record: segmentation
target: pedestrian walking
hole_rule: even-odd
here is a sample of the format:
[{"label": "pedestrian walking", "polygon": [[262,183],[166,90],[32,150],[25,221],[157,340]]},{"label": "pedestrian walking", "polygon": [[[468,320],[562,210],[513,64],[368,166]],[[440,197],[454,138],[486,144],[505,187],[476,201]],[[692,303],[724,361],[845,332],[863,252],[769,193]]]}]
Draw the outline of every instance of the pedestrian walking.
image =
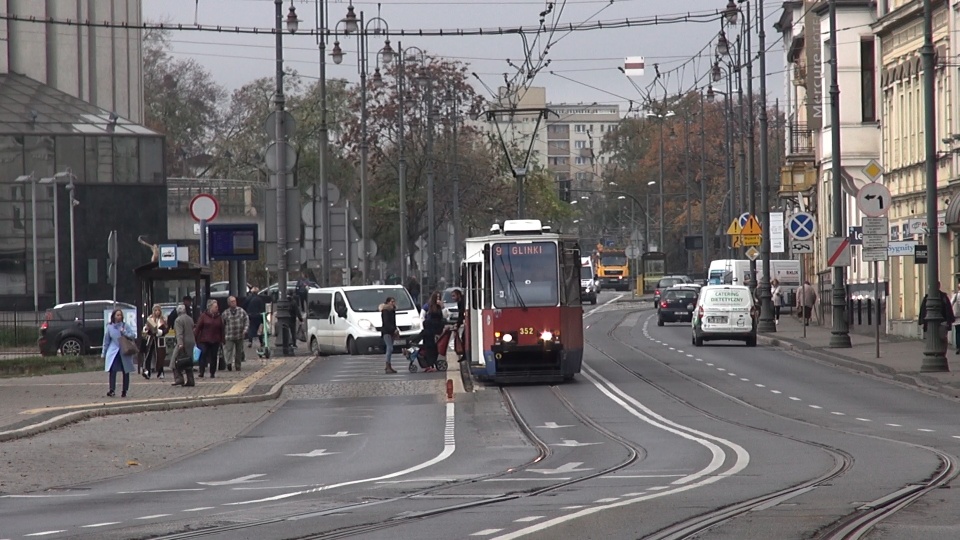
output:
[{"label": "pedestrian walking", "polygon": [[144,342],[144,358],[142,374],[145,379],[150,379],[151,371],[156,371],[158,379],[163,379],[165,359],[161,357],[163,346],[163,337],[167,332],[168,324],[162,313],[160,304],[154,304],[151,313],[146,319],[142,331]]},{"label": "pedestrian walking", "polygon": [[[196,311],[193,305],[193,299],[189,296],[184,296],[182,300],[182,304],[185,308],[185,312],[191,316],[191,318],[196,319],[197,315]],[[175,307],[168,316],[167,321],[167,329],[173,329],[175,322],[179,315],[177,310]]]},{"label": "pedestrian walking", "polygon": [[263,334],[264,330],[263,325],[263,315],[266,310],[265,302],[259,293],[260,291],[258,287],[252,286],[244,304],[244,308],[248,315],[250,323],[248,327],[247,334],[248,348],[252,347],[253,340],[257,339],[259,343],[259,348],[262,349],[264,344],[264,339]]},{"label": "pedestrian walking", "polygon": [[412,298],[415,306],[419,306],[421,297],[421,286],[415,275],[410,275],[410,276],[406,285],[406,289]]},{"label": "pedestrian walking", "polygon": [[809,326],[814,307],[817,301],[817,294],[815,289],[807,279],[798,292],[797,299],[798,300],[797,307],[800,308],[800,315],[803,321],[804,326]]},{"label": "pedestrian walking", "polygon": [[439,352],[437,341],[442,333],[447,316],[445,315],[440,292],[436,291],[432,293],[423,313],[423,329],[421,333],[422,341],[425,354],[425,359],[427,366],[424,371],[427,372],[433,372],[437,371],[436,366]]},{"label": "pedestrian walking", "polygon": [[458,289],[454,289],[452,295],[457,305],[458,313],[454,326],[454,348],[460,362],[463,362],[463,326],[465,315],[465,299],[462,290]]},{"label": "pedestrian walking", "polygon": [[228,307],[222,315],[224,330],[224,356],[228,371],[235,369],[239,372],[244,359],[243,341],[250,324],[249,316],[244,310],[238,307],[236,297],[230,296],[228,300]]},{"label": "pedestrian walking", "polygon": [[[940,339],[943,343],[943,350],[945,351],[948,344],[947,334],[948,328],[954,324],[956,320],[951,304],[951,299],[945,292],[941,290],[941,285],[938,280],[937,285],[941,303],[940,309],[941,321],[938,329]],[[918,320],[918,324],[922,327],[923,331],[934,330],[928,328],[927,319],[928,309],[927,305],[928,299],[928,294],[925,294],[921,301]]]},{"label": "pedestrian walking", "polygon": [[951,306],[954,316],[954,321],[953,325],[955,346],[956,349],[955,354],[960,355],[960,282],[958,282],[955,292],[951,298]]},{"label": "pedestrian walking", "polygon": [[183,304],[176,307],[177,317],[174,324],[174,330],[177,344],[173,356],[174,386],[181,386],[191,387],[195,386],[193,370],[193,352],[196,344],[193,331],[194,327],[194,322],[187,309]]},{"label": "pedestrian walking", "polygon": [[121,397],[127,397],[130,384],[130,373],[134,371],[134,358],[137,353],[137,347],[136,343],[137,335],[134,328],[125,322],[123,311],[116,308],[111,314],[110,321],[105,329],[101,355],[105,362],[105,371],[109,372],[109,390],[106,397],[115,397],[116,377],[118,372],[122,372],[122,390]]},{"label": "pedestrian walking", "polygon": [[385,349],[385,373],[390,374],[398,373],[392,367],[391,363],[394,346],[394,342],[399,336],[399,332],[396,322],[396,301],[394,297],[387,297],[382,305],[380,304],[379,309],[381,316],[381,333]]},{"label": "pedestrian walking", "polygon": [[210,377],[214,379],[218,364],[218,359],[220,348],[224,341],[224,324],[219,312],[219,307],[215,298],[207,301],[207,310],[202,313],[194,328],[194,335],[197,346],[202,350],[199,365],[199,377],[203,378],[208,364],[210,369]]},{"label": "pedestrian walking", "polygon": [[775,279],[771,283],[771,292],[773,304],[775,325],[778,326],[782,307],[784,302],[783,295],[779,280]]}]

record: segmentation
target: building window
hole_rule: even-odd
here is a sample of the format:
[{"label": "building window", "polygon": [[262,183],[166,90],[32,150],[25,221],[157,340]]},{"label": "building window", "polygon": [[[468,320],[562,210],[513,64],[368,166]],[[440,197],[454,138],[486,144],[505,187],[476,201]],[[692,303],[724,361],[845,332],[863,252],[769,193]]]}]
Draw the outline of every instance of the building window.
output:
[{"label": "building window", "polygon": [[578,165],[584,165],[588,163],[587,158],[580,157],[576,157],[575,160],[575,164]]},{"label": "building window", "polygon": [[585,131],[585,125],[581,124],[577,124],[576,126],[575,124],[575,132],[578,133],[584,133]]},{"label": "building window", "polygon": [[874,122],[877,120],[876,113],[876,102],[875,79],[876,66],[875,63],[875,44],[873,38],[862,40],[860,44],[861,90],[862,97],[861,102],[862,122]]},{"label": "building window", "polygon": [[582,149],[586,147],[586,141],[580,140],[576,141],[575,142],[575,148],[578,149]]}]

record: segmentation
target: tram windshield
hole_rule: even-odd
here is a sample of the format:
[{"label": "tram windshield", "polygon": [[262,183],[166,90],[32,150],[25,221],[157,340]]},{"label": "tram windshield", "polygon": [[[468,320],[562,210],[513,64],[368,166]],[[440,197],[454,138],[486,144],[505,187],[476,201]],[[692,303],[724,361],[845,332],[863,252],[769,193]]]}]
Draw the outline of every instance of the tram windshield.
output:
[{"label": "tram windshield", "polygon": [[498,308],[555,306],[559,304],[558,258],[557,245],[551,242],[530,242],[526,243],[494,243],[491,254],[494,306]]}]

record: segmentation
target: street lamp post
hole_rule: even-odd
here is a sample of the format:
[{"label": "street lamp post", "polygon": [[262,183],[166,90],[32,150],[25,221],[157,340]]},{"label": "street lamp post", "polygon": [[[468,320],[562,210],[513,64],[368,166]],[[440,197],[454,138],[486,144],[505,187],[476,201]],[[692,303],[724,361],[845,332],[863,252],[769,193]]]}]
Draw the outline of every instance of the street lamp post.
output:
[{"label": "street lamp post", "polygon": [[14,182],[21,183],[29,182],[31,185],[31,208],[32,228],[33,276],[33,285],[34,309],[35,313],[39,313],[38,270],[38,263],[37,226],[36,201],[36,186],[37,180],[33,172],[27,175],[22,175],[16,178]]},{"label": "street lamp post", "polygon": [[758,32],[759,66],[760,73],[759,88],[760,97],[759,112],[760,194],[761,228],[762,238],[761,242],[762,276],[759,285],[759,295],[761,306],[760,317],[758,323],[758,332],[776,332],[776,322],[774,318],[771,287],[771,242],[769,192],[768,131],[768,121],[766,107],[766,74],[764,17],[763,4],[762,0],[757,3]]},{"label": "street lamp post", "polygon": [[[831,186],[833,233],[834,237],[841,238],[845,233],[843,226],[843,194],[841,188],[841,132],[839,103],[840,93],[838,78],[836,11],[836,0],[829,0],[829,39],[831,83],[829,91],[830,95],[831,166]],[[850,348],[852,345],[848,330],[846,313],[845,273],[843,266],[833,268],[832,291],[831,299],[833,319],[829,348]],[[936,223],[936,213],[934,210],[934,219],[931,223]],[[939,313],[933,315],[939,318]]]},{"label": "street lamp post", "polygon": [[453,245],[450,250],[450,255],[452,263],[451,278],[450,284],[457,283],[457,277],[460,259],[460,198],[458,150],[458,122],[457,118],[459,99],[455,88],[450,88],[447,98],[447,102],[450,118],[452,139],[451,144],[451,153],[450,174],[452,182],[453,192]]},{"label": "street lamp post", "polygon": [[[712,86],[708,87],[707,98],[710,102],[714,99],[714,95],[718,93],[724,95],[725,109],[724,119],[725,127],[725,150],[724,154],[726,175],[728,190],[727,208],[728,214],[727,218],[723,223],[729,223],[737,218],[735,210],[734,195],[735,191],[734,166],[731,154],[733,149],[732,132],[732,125],[731,118],[733,113],[731,97],[732,91],[732,78],[728,72],[727,83],[727,92],[715,90]],[[719,63],[713,67],[713,81],[719,81],[722,76],[722,72]],[[729,248],[732,254],[733,248]]]},{"label": "street lamp post", "polygon": [[330,282],[331,262],[330,207],[328,193],[327,167],[329,136],[327,108],[326,63],[327,17],[328,11],[327,0],[316,0],[316,12],[318,33],[317,38],[319,50],[319,88],[320,110],[318,172],[319,179],[320,225],[321,252],[320,256],[321,268],[320,285],[328,286]]},{"label": "street lamp post", "polygon": [[[938,164],[936,131],[935,88],[935,65],[932,24],[932,1],[923,0],[923,43],[921,50],[923,69],[924,130],[925,148],[926,203],[928,247],[927,278],[926,332],[921,371],[930,372],[947,372],[949,368],[939,330],[943,319],[941,313],[942,306],[939,282],[939,260],[937,202]],[[831,8],[835,10],[835,0],[831,0]],[[831,20],[831,32],[835,24]]]},{"label": "street lamp post", "polygon": [[674,111],[667,111],[664,113],[658,113],[648,112],[647,118],[657,118],[659,121],[659,175],[658,188],[660,201],[659,202],[659,219],[660,223],[659,232],[659,241],[658,250],[663,250],[665,245],[664,238],[665,223],[664,204],[663,191],[664,193],[664,136],[663,132],[664,122],[666,118],[674,116]]},{"label": "street lamp post", "polygon": [[[368,47],[367,40],[370,33],[370,24],[377,23],[373,33],[381,34],[381,23],[385,28],[385,34],[389,36],[389,24],[379,16],[366,20],[362,11],[358,21],[351,3],[348,7],[347,15],[337,25],[344,24],[344,34],[357,33],[358,47],[358,64],[360,79],[361,107],[360,162],[361,234],[361,248],[360,252],[362,279],[365,284],[370,282],[370,260],[368,218],[368,162],[369,146],[367,128],[368,118],[367,95]],[[375,80],[380,80],[379,63],[381,59],[385,65],[392,62],[394,52],[387,37],[383,48],[377,53],[378,63],[374,76]],[[331,54],[335,63],[341,64],[344,54],[337,41]]]}]

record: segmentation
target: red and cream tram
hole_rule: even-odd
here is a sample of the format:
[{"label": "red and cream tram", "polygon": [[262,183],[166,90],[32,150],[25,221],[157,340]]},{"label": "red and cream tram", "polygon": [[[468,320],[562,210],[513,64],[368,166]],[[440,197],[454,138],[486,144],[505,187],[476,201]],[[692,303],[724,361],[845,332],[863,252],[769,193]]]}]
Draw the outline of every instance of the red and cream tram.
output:
[{"label": "red and cream tram", "polygon": [[489,235],[466,239],[466,252],[461,271],[465,294],[464,362],[469,360],[472,374],[480,379],[495,382],[548,382],[572,379],[581,369],[583,349],[583,313],[580,294],[580,250],[576,237],[553,233],[538,220],[508,220],[501,226],[495,223]]}]

